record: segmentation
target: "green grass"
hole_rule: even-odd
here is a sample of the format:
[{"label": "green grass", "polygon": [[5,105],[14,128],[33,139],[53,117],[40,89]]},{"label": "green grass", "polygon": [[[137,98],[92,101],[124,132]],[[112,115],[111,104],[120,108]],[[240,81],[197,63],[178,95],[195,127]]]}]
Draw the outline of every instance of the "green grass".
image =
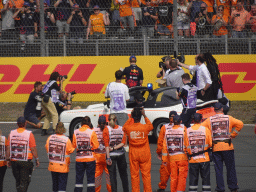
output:
[{"label": "green grass", "polygon": [[[233,116],[233,117],[241,120],[246,124],[254,124],[254,121],[256,109],[256,101],[232,101],[231,104],[231,109],[229,113],[229,115]],[[26,103],[0,103],[0,121],[16,121],[19,116],[23,116],[24,109]],[[73,102],[72,107],[76,106],[80,106],[83,108],[87,107],[87,106],[92,104],[99,103],[100,102],[95,102],[91,101],[93,102]]]}]

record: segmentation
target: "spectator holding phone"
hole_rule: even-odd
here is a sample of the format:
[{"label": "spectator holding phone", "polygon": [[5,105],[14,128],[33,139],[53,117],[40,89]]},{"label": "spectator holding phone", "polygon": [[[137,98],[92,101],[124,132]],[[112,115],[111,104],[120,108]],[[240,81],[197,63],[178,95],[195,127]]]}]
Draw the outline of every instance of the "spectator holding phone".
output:
[{"label": "spectator holding phone", "polygon": [[250,18],[250,14],[245,10],[243,6],[243,2],[242,0],[238,0],[236,10],[232,11],[230,23],[231,23],[233,29],[232,30],[232,37],[235,38],[246,38],[247,36],[246,28],[246,24],[247,24]]},{"label": "spectator holding phone", "polygon": [[224,12],[224,6],[222,5],[218,7],[216,15],[214,15],[211,21],[211,23],[213,26],[213,37],[220,38],[224,38],[228,33],[227,27],[226,27],[228,24],[229,19],[228,16],[223,14]]},{"label": "spectator holding phone", "polygon": [[255,38],[256,36],[256,4],[253,4],[251,7],[250,16],[250,20],[248,21],[250,25],[252,36],[250,37]]}]

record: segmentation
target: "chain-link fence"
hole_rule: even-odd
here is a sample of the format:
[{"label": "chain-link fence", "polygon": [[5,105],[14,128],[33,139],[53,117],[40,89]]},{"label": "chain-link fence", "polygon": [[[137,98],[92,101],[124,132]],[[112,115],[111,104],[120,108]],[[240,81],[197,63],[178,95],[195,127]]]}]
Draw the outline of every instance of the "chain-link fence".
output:
[{"label": "chain-link fence", "polygon": [[[208,1],[203,2],[199,0],[188,2],[185,0],[178,0],[178,2],[169,0],[148,0],[140,2],[140,0],[120,0],[116,1],[100,0],[83,1],[77,0],[59,0],[54,2],[48,1],[40,2],[26,1],[17,6],[17,0],[7,0],[3,6],[2,13],[0,48],[0,56],[5,57],[50,56],[95,56],[148,55],[165,55],[172,54],[174,50],[181,54],[188,55],[193,55],[202,52],[210,52],[213,54],[255,54],[256,50],[256,6],[252,4],[238,0],[235,5],[233,1],[229,0],[229,4],[217,1],[210,6]],[[16,7],[12,5],[16,3]]]}]

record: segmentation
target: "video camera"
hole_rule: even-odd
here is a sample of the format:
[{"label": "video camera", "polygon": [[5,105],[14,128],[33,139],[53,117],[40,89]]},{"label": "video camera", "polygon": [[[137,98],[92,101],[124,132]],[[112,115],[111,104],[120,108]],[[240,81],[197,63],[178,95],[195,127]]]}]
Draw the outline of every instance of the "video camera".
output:
[{"label": "video camera", "polygon": [[178,56],[175,50],[174,53],[173,57],[174,59],[178,59],[180,61],[178,62],[185,63],[185,59],[184,55],[179,54]]},{"label": "video camera", "polygon": [[74,91],[70,92],[71,95],[77,94],[76,93],[75,89]]},{"label": "video camera", "polygon": [[160,59],[163,61],[159,62],[159,68],[163,68],[166,72],[167,69],[165,64],[164,64],[166,57],[167,57],[169,56],[165,56]]}]

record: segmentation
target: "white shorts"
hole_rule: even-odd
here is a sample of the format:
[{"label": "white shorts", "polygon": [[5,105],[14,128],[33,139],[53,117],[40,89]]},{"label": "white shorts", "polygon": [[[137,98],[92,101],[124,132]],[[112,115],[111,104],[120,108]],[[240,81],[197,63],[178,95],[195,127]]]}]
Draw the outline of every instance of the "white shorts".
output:
[{"label": "white shorts", "polygon": [[132,9],[134,14],[135,20],[142,20],[142,12],[141,8],[137,7],[132,7]]},{"label": "white shorts", "polygon": [[177,22],[177,29],[180,30],[186,30],[190,29],[190,27],[189,23],[179,22],[181,21]]},{"label": "white shorts", "polygon": [[58,20],[57,19],[56,24],[58,28],[58,33],[69,33],[69,24],[67,24],[67,21],[62,21]]}]

